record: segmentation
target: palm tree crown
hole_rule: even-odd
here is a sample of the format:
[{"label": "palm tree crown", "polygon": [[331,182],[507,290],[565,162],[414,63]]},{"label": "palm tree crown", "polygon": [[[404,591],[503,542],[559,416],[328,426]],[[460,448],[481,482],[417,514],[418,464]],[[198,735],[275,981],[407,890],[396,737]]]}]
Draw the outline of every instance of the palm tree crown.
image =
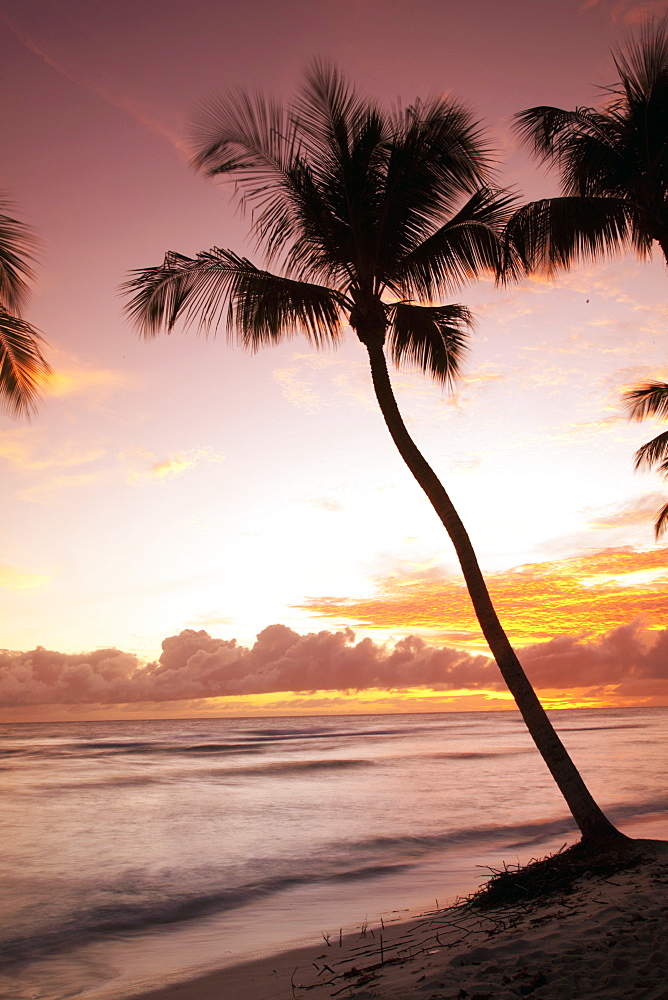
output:
[{"label": "palm tree crown", "polygon": [[27,415],[36,408],[41,385],[51,370],[41,351],[42,338],[35,328],[19,317],[27,296],[29,282],[33,276],[33,255],[36,241],[32,232],[26,225],[7,214],[8,203],[0,197],[0,406],[14,416]]},{"label": "palm tree crown", "polygon": [[[668,417],[668,383],[655,381],[646,383],[628,391],[625,397],[630,418],[636,420],[641,420],[649,416]],[[663,432],[639,448],[635,455],[635,466],[637,470],[643,467],[655,468],[668,478],[668,432]],[[655,533],[657,540],[668,528],[668,502],[658,512],[655,522]]]},{"label": "palm tree crown", "polygon": [[278,264],[280,275],[260,268],[232,252],[216,248],[192,258],[169,252],[161,266],[137,272],[127,286],[133,297],[128,310],[148,337],[164,326],[170,331],[180,315],[209,330],[226,317],[228,331],[237,335],[244,346],[254,349],[301,332],[317,347],[338,342],[346,319],[362,339],[373,334],[385,339],[394,362],[416,364],[444,384],[454,376],[462,357],[470,314],[463,306],[425,304],[485,271],[496,272],[500,259],[500,233],[512,207],[510,197],[490,187],[489,154],[469,113],[455,102],[438,98],[387,113],[349,87],[334,70],[317,64],[308,77],[300,97],[286,109],[261,95],[236,94],[205,106],[193,128],[197,166],[210,176],[233,175],[242,206],[251,212],[252,230],[269,263]]},{"label": "palm tree crown", "polygon": [[490,187],[489,154],[469,113],[454,101],[434,99],[388,113],[361,97],[331,69],[316,64],[297,100],[286,109],[264,97],[239,94],[208,104],[195,124],[196,164],[210,175],[233,175],[243,206],[250,210],[255,240],[281,273],[261,269],[231,251],[216,248],[191,259],[171,252],[160,266],[136,272],[126,286],[132,297],[127,309],[147,337],[172,328],[180,316],[209,330],[225,318],[229,332],[252,350],[302,331],[316,347],[337,342],[346,319],[368,352],[374,391],[392,440],[447,531],[455,547],[481,628],[531,733],[585,837],[596,843],[621,837],[595,803],[547,717],[500,624],[467,533],[447,493],[409,435],[398,408],[387,370],[385,349],[397,364],[413,364],[446,385],[458,372],[471,316],[463,305],[433,305],[433,299],[481,273],[514,268],[514,256],[504,251],[501,233],[513,205],[509,196]]},{"label": "palm tree crown", "polygon": [[625,50],[612,52],[619,81],[606,89],[610,99],[600,108],[578,107],[571,111],[549,106],[533,107],[516,115],[518,131],[539,159],[555,165],[561,175],[562,197],[533,202],[521,209],[510,229],[530,265],[563,266],[578,258],[592,258],[631,247],[643,258],[648,255],[657,241],[668,263],[668,19],[647,22]]}]

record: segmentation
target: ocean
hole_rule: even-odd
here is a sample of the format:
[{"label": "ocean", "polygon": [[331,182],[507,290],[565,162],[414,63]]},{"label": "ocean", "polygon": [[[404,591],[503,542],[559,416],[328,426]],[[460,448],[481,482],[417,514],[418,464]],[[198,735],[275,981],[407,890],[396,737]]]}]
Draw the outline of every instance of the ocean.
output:
[{"label": "ocean", "polygon": [[[7,1000],[117,1000],[145,988],[334,935],[445,905],[475,890],[494,868],[539,857],[577,839],[577,831],[517,712],[26,724],[1,726],[0,995]],[[668,840],[668,708],[552,711],[551,717],[599,804],[625,833]]]}]

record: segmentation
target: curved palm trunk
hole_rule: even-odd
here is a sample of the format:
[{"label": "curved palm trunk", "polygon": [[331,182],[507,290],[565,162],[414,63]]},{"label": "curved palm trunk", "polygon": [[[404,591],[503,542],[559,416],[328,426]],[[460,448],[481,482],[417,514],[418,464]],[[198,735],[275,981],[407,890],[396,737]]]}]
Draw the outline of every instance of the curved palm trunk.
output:
[{"label": "curved palm trunk", "polygon": [[454,545],[474,609],[482,630],[503,677],[519,708],[530,734],[559,788],[582,834],[583,841],[600,844],[614,840],[628,839],[610,823],[594,800],[547,716],[503,629],[493,606],[472,545],[462,522],[445,490],[409,435],[398,408],[391,385],[382,344],[375,337],[373,343],[363,341],[368,351],[375,394],[393,440],[406,464],[430,501]]}]

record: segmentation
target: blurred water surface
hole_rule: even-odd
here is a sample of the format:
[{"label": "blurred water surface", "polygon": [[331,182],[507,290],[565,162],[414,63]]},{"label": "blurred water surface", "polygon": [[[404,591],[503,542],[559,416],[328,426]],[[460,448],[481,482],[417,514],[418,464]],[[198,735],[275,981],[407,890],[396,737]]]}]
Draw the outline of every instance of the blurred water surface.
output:
[{"label": "blurred water surface", "polygon": [[[31,724],[0,726],[0,780],[3,788],[0,923],[0,995],[10,1000],[123,997],[143,983],[154,983],[303,942],[395,912],[395,916],[445,903],[475,889],[490,867],[538,856],[578,838],[563,802],[516,712],[378,716]],[[668,709],[555,711],[551,717],[598,801],[620,828],[631,835],[668,838],[668,795],[664,787],[668,760]]]}]

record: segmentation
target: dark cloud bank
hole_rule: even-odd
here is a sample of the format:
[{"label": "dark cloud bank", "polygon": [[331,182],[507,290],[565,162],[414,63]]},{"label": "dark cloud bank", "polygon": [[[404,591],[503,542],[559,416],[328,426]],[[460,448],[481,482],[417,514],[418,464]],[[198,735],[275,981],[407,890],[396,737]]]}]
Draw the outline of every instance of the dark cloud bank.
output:
[{"label": "dark cloud bank", "polygon": [[[412,635],[389,647],[365,638],[357,643],[352,629],[301,635],[278,623],[264,628],[251,649],[238,645],[236,641],[213,638],[204,631],[185,630],[164,640],[159,660],[145,665],[133,655],[111,648],[84,654],[65,654],[38,648],[29,652],[0,652],[0,706],[108,704],[177,701],[271,693],[378,689],[391,690],[420,687],[446,691],[461,689],[503,690],[504,686],[493,660],[449,647],[437,648]],[[595,640],[578,637],[561,637],[522,649],[519,655],[536,689],[599,688],[614,684],[619,695],[668,696],[668,631],[648,632],[636,621]]]}]

